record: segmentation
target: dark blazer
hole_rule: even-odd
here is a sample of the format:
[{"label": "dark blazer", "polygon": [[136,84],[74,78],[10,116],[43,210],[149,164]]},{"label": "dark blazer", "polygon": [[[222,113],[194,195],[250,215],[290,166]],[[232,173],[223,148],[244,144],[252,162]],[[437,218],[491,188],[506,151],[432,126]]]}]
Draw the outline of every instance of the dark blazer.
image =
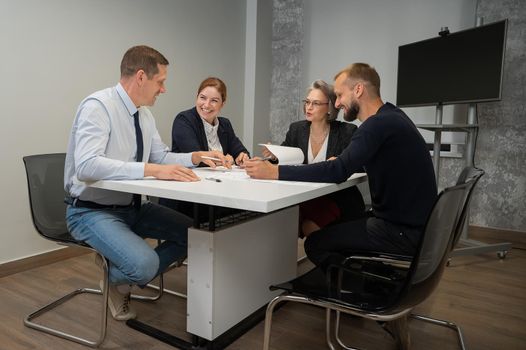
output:
[{"label": "dark blazer", "polygon": [[[203,123],[195,107],[188,110],[181,112],[175,117],[172,128],[172,152],[182,152],[184,153],[196,151],[207,151],[209,150]],[[249,153],[236,135],[229,120],[224,117],[218,117],[219,124],[218,131],[218,137],[223,150],[224,154],[230,154],[234,159],[242,152]]]},{"label": "dark blazer", "polygon": [[[326,158],[337,156],[349,145],[352,135],[357,128],[356,125],[339,121],[332,121],[330,124],[330,128]],[[289,126],[285,141],[281,144],[282,146],[299,147],[304,153],[304,164],[308,164],[308,147],[310,132],[310,122],[306,120],[294,122]]]},{"label": "dark blazer", "polygon": [[[207,151],[209,150],[203,123],[195,107],[188,110],[181,112],[175,117],[172,128],[172,152],[182,152]],[[235,134],[230,121],[226,118],[222,117],[218,117],[219,124],[218,131],[218,137],[223,149],[224,154],[230,154],[234,159],[242,152],[249,153]],[[163,198],[159,198],[159,204],[163,205],[176,210],[190,217],[194,217],[194,207],[193,203]],[[199,204],[199,222],[206,222],[208,219],[208,214],[209,210],[207,205]],[[234,210],[218,207],[217,217],[221,217],[225,215],[231,214]]]},{"label": "dark blazer", "polygon": [[[365,206],[363,198],[356,185],[330,194],[327,196],[335,201],[336,205],[340,208],[341,214],[340,222],[361,218],[365,213]],[[330,129],[326,157],[327,159],[334,156],[339,156],[350,143],[353,133],[358,129],[356,125],[339,121],[332,121],[330,124]],[[304,120],[293,122],[289,127],[285,141],[280,145],[301,148],[304,154],[304,164],[308,163],[308,147],[310,132],[310,126],[311,122]]]}]

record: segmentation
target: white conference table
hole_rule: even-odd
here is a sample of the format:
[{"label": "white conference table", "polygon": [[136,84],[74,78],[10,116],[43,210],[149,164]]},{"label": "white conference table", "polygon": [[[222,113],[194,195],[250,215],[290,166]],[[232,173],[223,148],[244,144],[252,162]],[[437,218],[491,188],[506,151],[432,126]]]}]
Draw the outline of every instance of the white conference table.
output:
[{"label": "white conference table", "polygon": [[104,180],[88,184],[97,188],[180,200],[269,214],[254,217],[242,222],[212,231],[190,228],[188,232],[187,307],[187,332],[211,342],[265,305],[279,292],[268,290],[269,285],[292,279],[297,275],[297,258],[298,204],[366,181],[365,173],[354,174],[345,183],[337,184],[250,179],[244,171],[224,171],[198,167],[195,172],[203,180],[196,182],[186,182],[166,181],[147,178],[140,180]]}]

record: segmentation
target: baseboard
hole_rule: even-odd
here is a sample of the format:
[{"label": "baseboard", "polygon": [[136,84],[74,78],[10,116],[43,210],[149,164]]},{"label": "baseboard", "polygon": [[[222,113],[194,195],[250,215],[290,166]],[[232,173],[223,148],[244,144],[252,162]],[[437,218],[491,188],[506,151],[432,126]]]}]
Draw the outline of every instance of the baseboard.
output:
[{"label": "baseboard", "polygon": [[470,225],[468,233],[468,237],[473,239],[482,241],[488,243],[508,242],[512,243],[512,246],[517,248],[526,249],[526,232],[510,230],[495,228]]},{"label": "baseboard", "polygon": [[[87,249],[72,247],[65,247],[65,248],[52,251],[6,263],[0,265],[0,278],[9,275],[28,270],[37,267],[49,264],[66,259],[90,253]],[[509,242],[515,247],[526,249],[526,232],[470,225],[468,237],[470,238],[483,241],[488,243]]]},{"label": "baseboard", "polygon": [[0,264],[0,278],[9,275],[32,269],[41,266],[49,264],[66,259],[90,253],[90,251],[86,249],[74,247],[66,247],[64,248],[48,252],[2,264]]}]

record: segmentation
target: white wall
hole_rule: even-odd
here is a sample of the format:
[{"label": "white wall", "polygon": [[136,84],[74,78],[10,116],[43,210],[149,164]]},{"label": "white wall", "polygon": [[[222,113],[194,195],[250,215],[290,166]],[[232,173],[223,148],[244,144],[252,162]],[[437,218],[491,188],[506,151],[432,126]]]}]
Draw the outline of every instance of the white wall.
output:
[{"label": "white wall", "polygon": [[266,142],[270,139],[270,99],[272,68],[272,52],[271,48],[272,40],[272,1],[264,0],[246,0],[246,7],[247,11],[246,18],[245,55],[245,93],[244,128],[243,133],[245,146],[254,157],[260,155],[259,143]]},{"label": "white wall", "polygon": [[170,62],[166,94],[160,97],[152,111],[156,117],[158,128],[165,143],[171,144],[171,124],[176,113],[193,106],[196,90],[200,81],[209,75],[217,75],[226,81],[229,96],[223,114],[231,119],[234,127],[242,136],[243,122],[245,0],[114,0],[110,1],[102,0],[0,0],[0,27],[1,59],[0,72],[3,82],[0,86],[3,125],[0,129],[0,160],[2,164],[2,179],[0,189],[4,199],[0,216],[0,264],[56,248],[56,245],[39,238],[32,227],[28,205],[25,175],[22,160],[24,155],[65,151],[69,130],[78,104],[87,94],[118,83],[120,59],[128,47],[139,44],[146,44],[161,51]]},{"label": "white wall", "polygon": [[[381,79],[381,94],[384,101],[396,103],[396,90],[398,46],[409,43],[437,36],[441,27],[447,26],[451,32],[473,27],[475,22],[475,12],[476,0],[370,0],[366,1],[352,0],[331,0],[325,1],[305,0],[304,47],[304,68],[303,83],[305,87],[314,80],[320,78],[330,82],[339,70],[354,62],[366,62],[376,67]],[[416,122],[434,123],[435,107],[405,109],[409,116]],[[445,106],[444,111],[444,122],[453,118],[453,106]],[[432,140],[432,135],[428,134],[425,139]],[[451,140],[451,134],[445,140]]]},{"label": "white wall", "polygon": [[[256,62],[255,81],[245,80],[245,64],[246,0],[46,0],[0,0],[1,85],[0,92],[3,125],[0,129],[0,156],[3,172],[0,190],[4,197],[4,205],[0,213],[1,226],[0,264],[56,248],[53,244],[38,238],[31,224],[22,156],[37,153],[64,152],[71,123],[80,100],[92,92],[113,85],[118,81],[120,60],[127,47],[138,44],[147,44],[160,50],[171,62],[167,84],[168,92],[159,98],[153,110],[163,140],[170,145],[171,124],[176,113],[192,106],[199,81],[209,75],[217,75],[227,82],[229,98],[222,114],[230,118],[238,135],[251,132],[252,145],[268,139],[269,78],[271,69],[270,1],[257,0],[257,23],[252,34],[258,40],[251,60]],[[365,1],[333,0],[321,1],[305,0],[305,23],[303,85],[320,78],[330,81],[338,70],[353,62],[364,61],[375,65],[382,79],[382,95],[385,100],[395,102],[396,89],[397,46],[435,36],[442,25],[454,31],[470,27],[474,24],[475,0],[373,0]],[[245,84],[254,84],[252,104],[248,111],[254,110],[254,116],[244,115]],[[434,119],[434,108],[423,112],[407,111],[417,122],[424,114]],[[243,129],[243,119],[250,120],[254,130]]]}]

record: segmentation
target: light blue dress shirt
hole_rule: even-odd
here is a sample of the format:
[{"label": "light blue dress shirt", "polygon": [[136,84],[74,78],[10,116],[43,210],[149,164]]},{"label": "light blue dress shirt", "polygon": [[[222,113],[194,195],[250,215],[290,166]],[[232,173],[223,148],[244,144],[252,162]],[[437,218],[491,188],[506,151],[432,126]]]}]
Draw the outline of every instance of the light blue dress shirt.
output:
[{"label": "light blue dress shirt", "polygon": [[[169,148],[163,143],[157,130],[153,116],[149,109],[143,106],[137,109],[120,83],[114,87],[105,89],[94,93],[82,101],[77,111],[70,135],[67,152],[64,175],[64,183],[66,192],[72,197],[95,202],[100,204],[123,205],[129,204],[133,198],[131,194],[88,187],[84,182],[96,181],[105,179],[116,180],[122,180],[143,179],[145,162],[163,164],[180,164],[187,167],[194,167],[191,158],[191,153],[175,153],[169,152]],[[137,148],[133,115],[138,110],[144,145],[143,162],[135,161]]]}]

